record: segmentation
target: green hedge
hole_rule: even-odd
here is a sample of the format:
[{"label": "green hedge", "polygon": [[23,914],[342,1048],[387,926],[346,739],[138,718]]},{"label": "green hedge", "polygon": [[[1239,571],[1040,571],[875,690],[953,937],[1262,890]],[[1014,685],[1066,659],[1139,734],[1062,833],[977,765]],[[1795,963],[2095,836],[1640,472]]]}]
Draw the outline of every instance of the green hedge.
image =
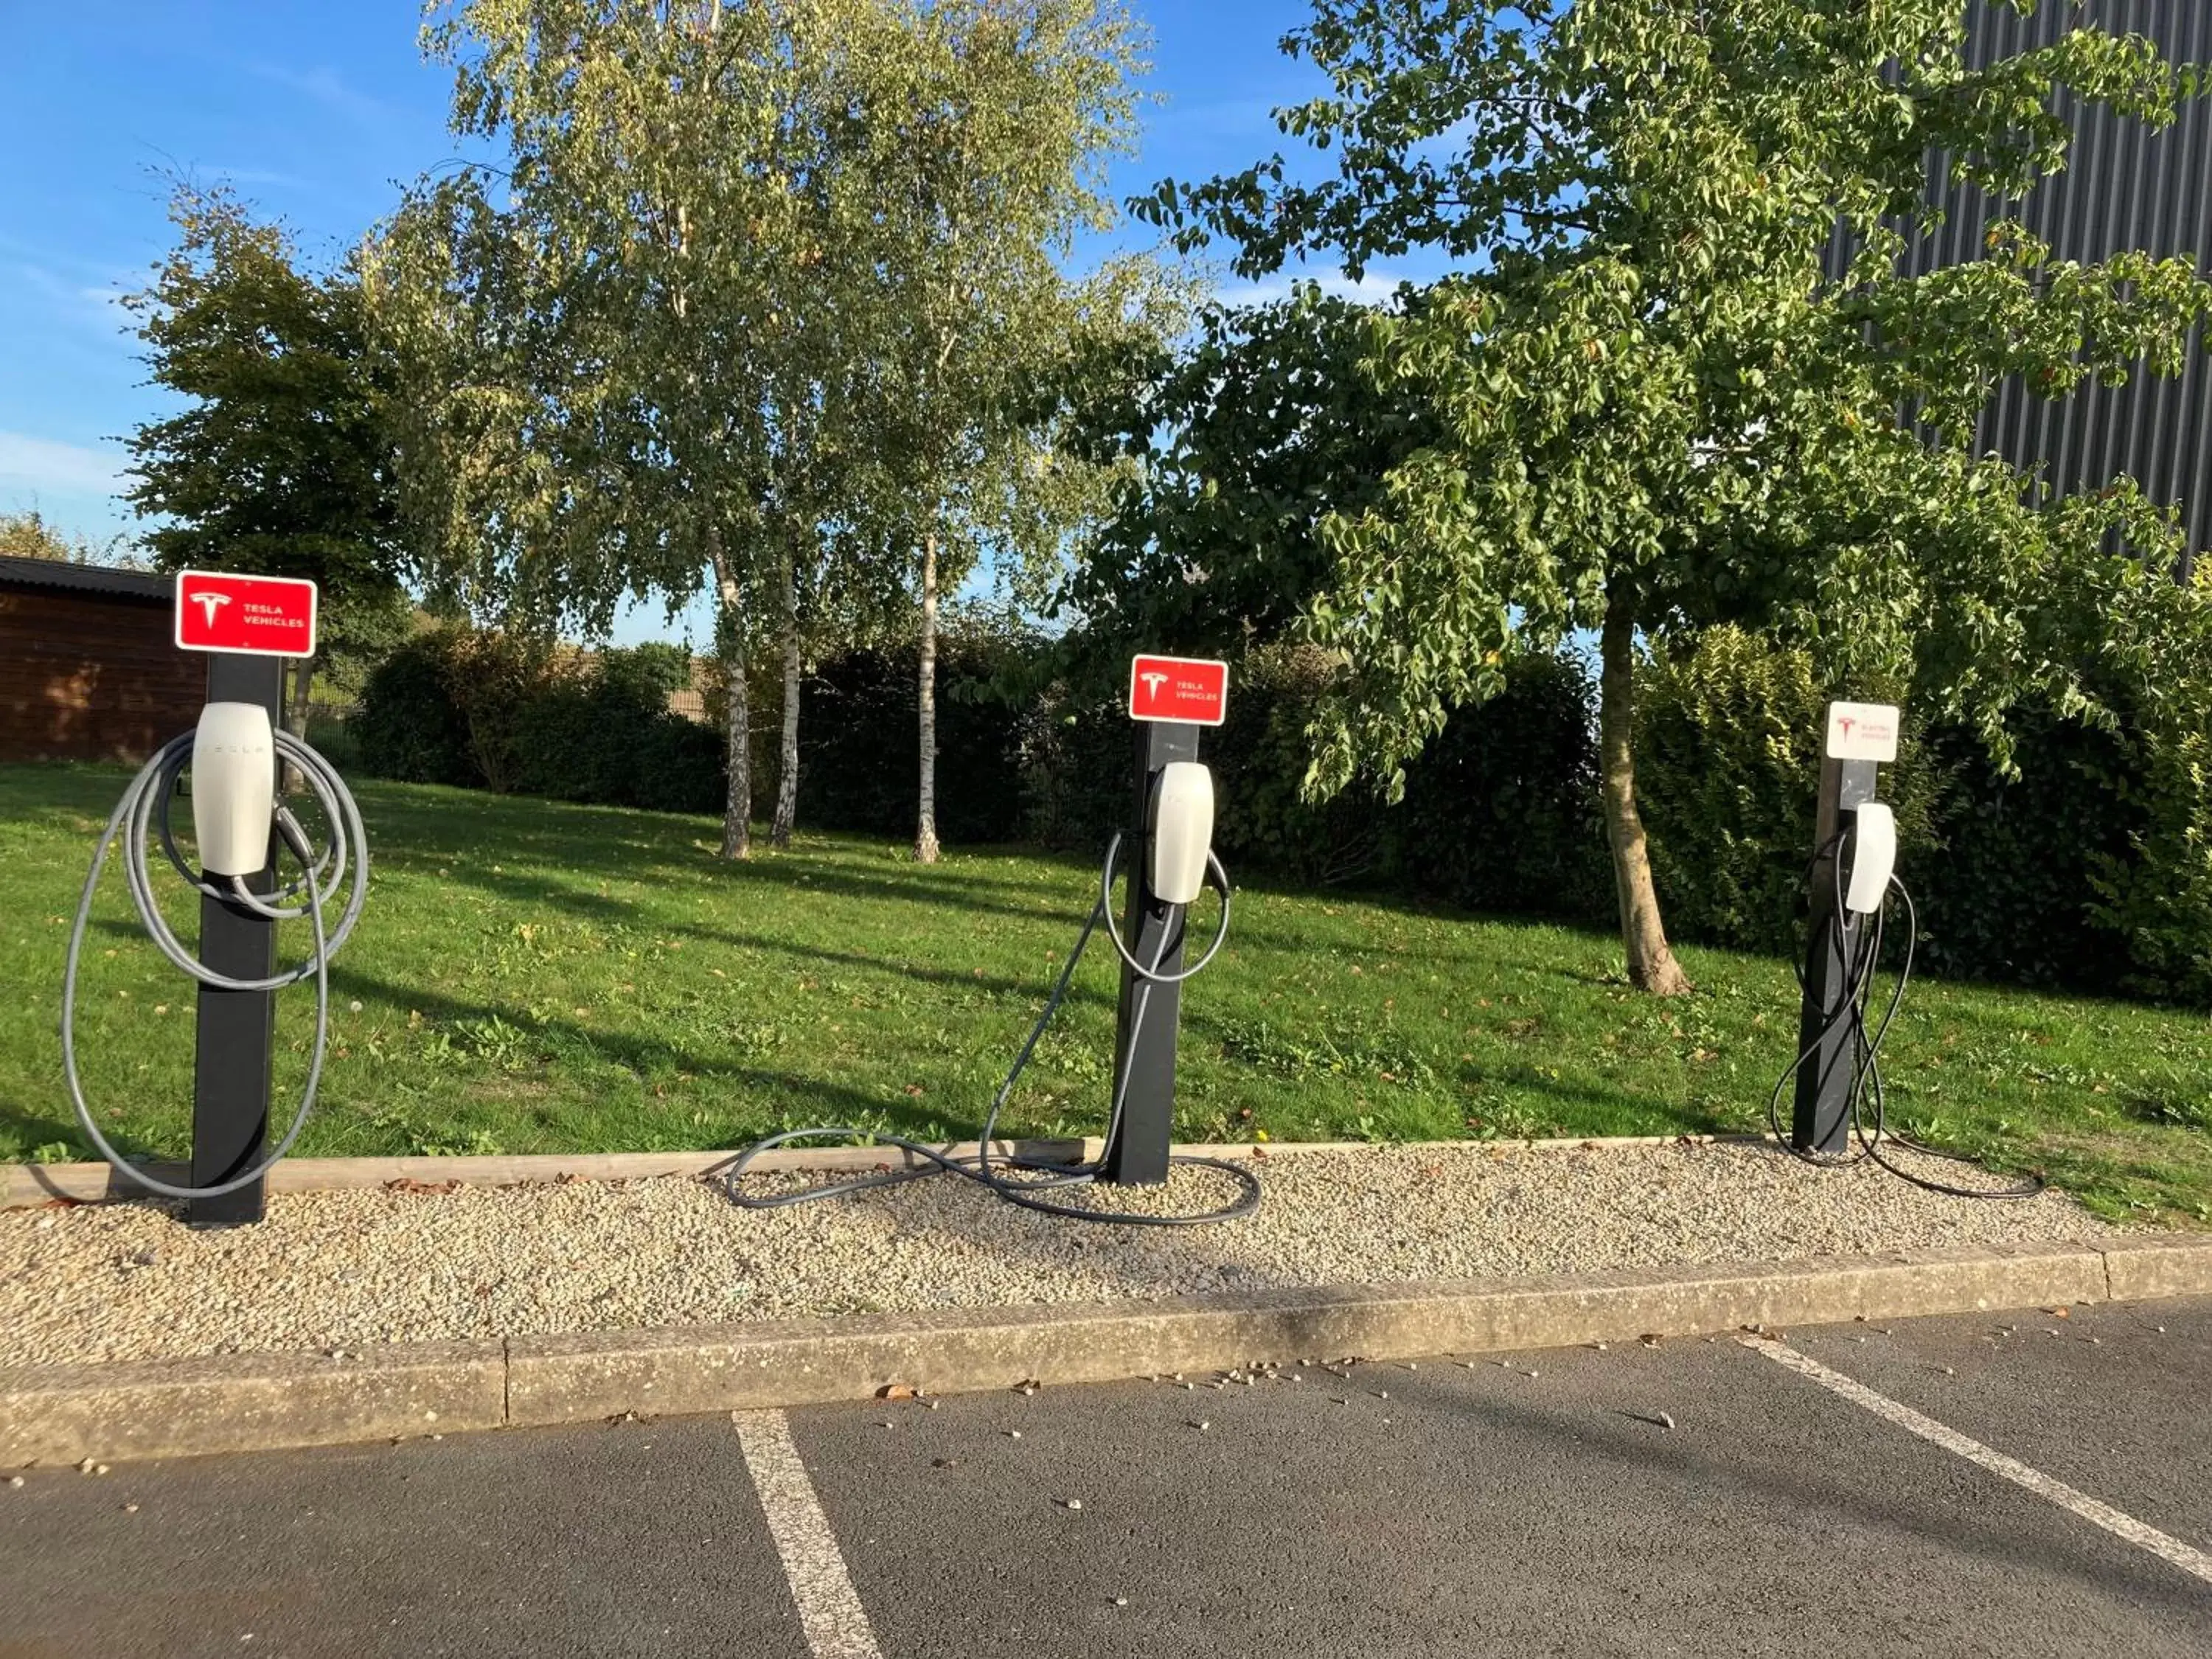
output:
[{"label": "green hedge", "polygon": [[[2205,718],[2165,706],[2106,732],[2031,707],[2015,715],[2017,777],[2002,777],[1968,732],[1907,726],[1904,763],[1885,770],[1884,794],[1899,811],[1901,871],[1919,901],[1923,964],[1951,975],[2212,1000],[2212,754]],[[1227,724],[1202,740],[1217,779],[1217,846],[1233,869],[1310,885],[1354,884],[1485,909],[1611,924],[1613,891],[1600,816],[1590,672],[1578,655],[1528,656],[1510,663],[1500,696],[1455,714],[1408,771],[1402,801],[1386,808],[1370,786],[1316,805],[1301,798],[1308,729],[1330,686],[1330,663],[1310,648],[1255,647],[1233,665]],[[1802,886],[1812,830],[1824,689],[1804,654],[1723,628],[1643,665],[1637,718],[1638,788],[1664,917],[1674,938],[1793,955],[1802,947]],[[667,810],[719,813],[725,789],[721,729],[668,714],[665,696],[689,676],[688,659],[671,647],[606,652],[584,673],[497,635],[447,629],[417,637],[374,672],[348,734],[372,774]],[[1133,730],[1119,689],[1012,693],[1051,660],[1038,641],[981,620],[948,629],[940,655],[938,790],[939,833],[952,845],[1027,839],[1090,852],[1132,819]],[[804,682],[800,824],[908,839],[914,828],[918,736],[911,650],[853,652],[820,665]],[[772,663],[754,664],[755,811],[773,804],[780,693]]]},{"label": "green hedge", "polygon": [[[1232,867],[1317,885],[1346,884],[1422,894],[1472,908],[1587,919],[1610,912],[1610,878],[1595,796],[1596,774],[1587,670],[1573,657],[1529,656],[1509,665],[1506,691],[1483,707],[1458,713],[1408,770],[1402,801],[1386,807],[1370,780],[1321,805],[1302,799],[1307,728],[1330,684],[1328,660],[1306,647],[1257,647],[1232,665],[1225,725],[1201,738],[1201,755],[1216,775],[1216,846]],[[1063,688],[1032,708],[1023,737],[1027,833],[1050,845],[1091,848],[1133,819],[1133,732],[1120,696],[1073,699]]]},{"label": "green hedge", "polygon": [[370,673],[364,686],[359,711],[347,724],[357,744],[362,766],[369,774],[397,781],[483,787],[484,775],[471,757],[467,719],[447,688],[452,676],[450,641],[443,633],[422,634],[397,649]]},{"label": "green hedge", "polygon": [[[854,652],[820,665],[802,685],[798,818],[805,825],[912,839],[916,830],[920,752],[917,660],[912,648]],[[1018,714],[1006,704],[982,694],[1019,644],[980,630],[949,629],[939,638],[937,677],[935,805],[939,835],[947,843],[1002,842],[1019,839],[1022,806]]]},{"label": "green hedge", "polygon": [[[1733,628],[1706,631],[1694,649],[1657,653],[1638,669],[1635,740],[1638,805],[1649,836],[1654,876],[1670,936],[1791,955],[1802,950],[1803,896],[1815,815],[1826,690],[1816,683],[1810,659]],[[1899,766],[1884,769],[1881,793],[1898,811],[1901,867],[1911,871],[1933,841],[1932,768],[1923,746],[1907,742]],[[1857,688],[1860,701],[1884,700],[1882,687]]]},{"label": "green hedge", "polygon": [[[2100,729],[2032,704],[2012,713],[2016,776],[2002,776],[1974,733],[1907,718],[1901,764],[1884,769],[1882,793],[1899,811],[1899,873],[1915,895],[1922,929],[1920,963],[1949,975],[2199,1001],[2212,1000],[2212,817],[2203,787],[2204,711],[2136,717],[2124,697],[2118,730]],[[1651,841],[1655,878],[1671,935],[1684,939],[1795,954],[1819,770],[1820,713],[1826,699],[1804,654],[1731,629],[1713,629],[1692,651],[1654,659],[1641,675],[1638,724],[1639,799]]]},{"label": "green hedge", "polygon": [[493,635],[448,628],[420,635],[394,653],[368,677],[360,712],[349,725],[366,771],[384,777],[541,794],[555,799],[693,812],[720,811],[725,789],[722,744],[717,732],[667,712],[667,695],[690,679],[689,655],[679,647],[656,646],[600,653],[584,667]]}]

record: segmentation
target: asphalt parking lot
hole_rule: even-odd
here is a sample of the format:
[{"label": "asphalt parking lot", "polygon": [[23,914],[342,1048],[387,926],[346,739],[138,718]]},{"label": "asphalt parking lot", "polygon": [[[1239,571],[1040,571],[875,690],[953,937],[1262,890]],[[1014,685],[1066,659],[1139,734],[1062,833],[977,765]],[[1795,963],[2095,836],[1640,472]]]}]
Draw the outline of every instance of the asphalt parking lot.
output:
[{"label": "asphalt parking lot", "polygon": [[1206,1376],[568,1429],[118,1467],[105,1477],[38,1469],[0,1491],[0,1655],[762,1655],[775,1659],[989,1659],[989,1656],[1826,1654],[2203,1655],[2212,1640],[2212,1301],[2093,1307],[1788,1331],[1778,1344],[1721,1338],[1402,1363],[1286,1366],[1249,1382]]}]

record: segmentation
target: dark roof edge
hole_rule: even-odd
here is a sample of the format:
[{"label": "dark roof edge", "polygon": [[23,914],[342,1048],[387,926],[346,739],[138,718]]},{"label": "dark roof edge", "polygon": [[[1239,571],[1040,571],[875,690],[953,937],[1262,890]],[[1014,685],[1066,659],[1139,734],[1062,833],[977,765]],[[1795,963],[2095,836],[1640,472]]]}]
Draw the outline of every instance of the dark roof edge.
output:
[{"label": "dark roof edge", "polygon": [[166,605],[171,603],[174,590],[174,576],[33,558],[0,556],[0,588],[48,588],[89,593],[138,602]]}]

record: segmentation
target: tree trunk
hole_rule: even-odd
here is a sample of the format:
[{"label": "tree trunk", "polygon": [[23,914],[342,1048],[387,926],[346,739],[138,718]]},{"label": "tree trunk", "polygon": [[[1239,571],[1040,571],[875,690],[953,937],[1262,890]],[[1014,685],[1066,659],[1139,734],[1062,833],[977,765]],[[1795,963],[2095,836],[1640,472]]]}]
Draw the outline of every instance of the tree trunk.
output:
[{"label": "tree trunk", "polygon": [[922,863],[936,863],[941,852],[935,820],[935,792],[936,730],[935,683],[939,595],[938,582],[937,538],[933,532],[924,537],[922,605],[918,690],[920,766],[918,823],[914,857]]},{"label": "tree trunk", "polygon": [[794,559],[786,562],[783,575],[782,709],[778,790],[771,830],[771,842],[779,848],[788,848],[794,825],[799,763],[799,744],[801,684],[801,650],[795,591]]},{"label": "tree trunk", "polygon": [[293,661],[291,672],[291,708],[288,728],[293,735],[304,742],[307,738],[312,685],[315,663],[313,658],[301,658]]},{"label": "tree trunk", "polygon": [[[304,743],[307,739],[314,659],[310,657],[294,659],[290,665],[290,693],[289,711],[285,720],[285,730]],[[305,780],[296,767],[288,762],[283,769],[283,787],[288,793],[305,789]]]},{"label": "tree trunk", "polygon": [[1637,988],[1662,995],[1685,994],[1692,988],[1668,945],[1650,866],[1645,834],[1635,801],[1632,729],[1634,714],[1633,663],[1634,621],[1624,603],[1609,602],[1601,635],[1600,740],[1603,801],[1616,883],[1621,933],[1630,981]]},{"label": "tree trunk", "polygon": [[724,555],[719,530],[710,526],[707,537],[720,599],[719,631],[727,699],[726,755],[728,781],[720,856],[726,860],[744,860],[750,856],[750,714],[742,611],[742,592]]}]

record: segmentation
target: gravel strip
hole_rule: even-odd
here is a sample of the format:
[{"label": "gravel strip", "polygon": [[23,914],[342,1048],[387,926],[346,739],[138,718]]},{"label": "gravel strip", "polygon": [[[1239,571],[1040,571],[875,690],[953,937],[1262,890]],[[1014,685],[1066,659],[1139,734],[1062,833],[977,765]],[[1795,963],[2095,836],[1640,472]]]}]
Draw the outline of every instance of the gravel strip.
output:
[{"label": "gravel strip", "polygon": [[[716,1183],[690,1177],[539,1186],[276,1194],[262,1226],[195,1234],[167,1206],[139,1203],[0,1212],[0,1364],[41,1364],[273,1350],[348,1350],[379,1344],[977,1305],[1100,1302],[1231,1289],[1529,1274],[1962,1245],[2100,1240],[2118,1233],[2058,1194],[2017,1203],[1978,1203],[1930,1195],[1871,1168],[1814,1171],[1764,1146],[1726,1145],[1544,1150],[1480,1145],[1364,1149],[1260,1163],[1267,1197],[1255,1218],[1193,1230],[1095,1227],[1033,1215],[947,1177],[769,1212],[738,1209]],[[1181,1169],[1164,1188],[1099,1193],[1115,1206],[1157,1210],[1209,1208],[1234,1195],[1221,1175]],[[808,1177],[765,1179],[790,1189]]]}]

